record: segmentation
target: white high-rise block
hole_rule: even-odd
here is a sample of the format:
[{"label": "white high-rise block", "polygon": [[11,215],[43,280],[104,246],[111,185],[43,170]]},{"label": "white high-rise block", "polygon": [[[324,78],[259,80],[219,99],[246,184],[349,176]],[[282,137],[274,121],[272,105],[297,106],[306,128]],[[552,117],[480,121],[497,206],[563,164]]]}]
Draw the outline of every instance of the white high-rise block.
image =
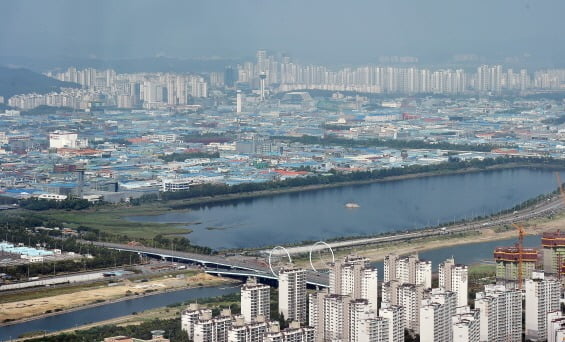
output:
[{"label": "white high-rise block", "polygon": [[267,321],[270,320],[270,287],[267,285],[257,283],[255,279],[249,281],[241,287],[241,313],[243,316],[246,323],[249,323],[254,321],[260,316]]},{"label": "white high-rise block", "polygon": [[468,303],[468,267],[465,265],[455,264],[453,257],[440,264],[438,268],[439,282],[439,287],[457,293],[457,306],[466,306]]},{"label": "white high-rise block", "polygon": [[463,307],[458,307],[456,310],[456,314],[452,318],[453,342],[480,342],[480,314],[478,309],[471,310],[468,306]]},{"label": "white high-rise block", "polygon": [[453,339],[452,330],[452,317],[454,316],[456,307],[456,293],[449,291],[445,291],[441,289],[432,289],[430,297],[422,301],[422,306],[420,309],[420,339],[423,341],[445,342],[449,342]]},{"label": "white high-rise block", "polygon": [[522,296],[520,291],[516,290],[508,290],[502,285],[485,285],[484,291],[476,294],[475,307],[480,313],[480,341],[511,342],[521,342],[522,338]]},{"label": "white high-rise block", "polygon": [[548,313],[559,310],[560,306],[559,300],[560,296],[560,284],[557,280],[537,278],[535,279],[527,279],[525,283],[525,335],[526,339],[539,340],[543,340],[547,338],[547,317]]},{"label": "white high-rise block", "polygon": [[306,273],[304,269],[289,268],[285,269],[282,269],[279,274],[279,312],[283,314],[286,319],[296,321],[301,323],[305,323],[307,319],[306,314],[306,302],[307,298],[306,289]]},{"label": "white high-rise block", "polygon": [[379,316],[387,319],[388,325],[388,331],[389,335],[388,340],[390,342],[404,342],[404,331],[406,327],[406,323],[404,315],[405,309],[404,307],[396,305],[387,306],[381,307],[379,311]]}]

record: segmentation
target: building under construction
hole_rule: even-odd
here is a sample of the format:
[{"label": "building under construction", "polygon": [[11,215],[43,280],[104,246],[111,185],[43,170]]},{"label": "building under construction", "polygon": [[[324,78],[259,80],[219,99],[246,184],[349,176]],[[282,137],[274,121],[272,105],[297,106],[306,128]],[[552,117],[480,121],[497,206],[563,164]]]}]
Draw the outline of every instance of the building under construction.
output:
[{"label": "building under construction", "polygon": [[542,234],[543,260],[543,265],[545,273],[554,274],[554,275],[558,274],[558,269],[561,269],[563,273],[563,265],[565,262],[565,232],[558,231],[554,232],[546,232]]},{"label": "building under construction", "polygon": [[[497,282],[505,284],[508,287],[519,287],[517,281],[519,278],[520,250],[519,246],[514,246],[510,247],[497,247],[494,252],[494,258],[496,262],[496,274]],[[521,258],[522,268],[522,279],[526,279],[531,278],[532,273],[536,268],[539,258],[539,253],[537,249],[529,248],[522,248]]]}]

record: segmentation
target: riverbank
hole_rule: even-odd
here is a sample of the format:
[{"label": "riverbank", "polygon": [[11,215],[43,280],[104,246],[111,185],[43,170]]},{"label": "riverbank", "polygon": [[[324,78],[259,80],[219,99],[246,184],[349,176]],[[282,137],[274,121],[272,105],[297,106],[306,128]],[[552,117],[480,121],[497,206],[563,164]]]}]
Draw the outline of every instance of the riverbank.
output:
[{"label": "riverbank", "polygon": [[102,305],[147,295],[153,295],[173,291],[198,287],[206,287],[232,283],[232,280],[215,277],[202,272],[190,275],[177,274],[175,277],[167,275],[146,281],[134,281],[124,280],[119,282],[75,292],[33,299],[14,301],[0,304],[0,321],[3,325],[20,323],[25,320],[36,319],[50,315],[55,315],[92,306]]},{"label": "riverbank", "polygon": [[[473,244],[500,240],[517,239],[517,231],[512,227],[497,226],[495,227],[490,227],[459,234],[431,237],[400,242],[389,243],[380,245],[355,246],[350,248],[338,249],[334,251],[336,260],[352,253],[369,258],[373,262],[378,262],[384,260],[385,256],[391,253],[402,255],[406,255],[443,248],[451,247],[455,248],[461,245]],[[525,230],[527,235],[532,235],[539,236],[544,232],[560,230],[565,226],[565,212],[562,212],[550,218],[546,217],[529,220],[521,223]],[[309,268],[310,266],[309,259],[305,256],[292,259],[298,266]],[[323,262],[313,259],[313,262],[316,267],[324,267]]]},{"label": "riverbank", "polygon": [[82,330],[86,330],[102,326],[109,325],[117,326],[121,327],[131,325],[138,325],[148,321],[156,320],[179,319],[181,312],[184,308],[174,308],[162,307],[155,309],[147,310],[140,313],[133,314],[83,325],[80,326],[49,333],[35,332],[31,332],[22,337],[13,341],[24,341],[37,338],[41,336],[45,337],[48,336],[54,336],[62,334],[71,333]]},{"label": "riverbank", "polygon": [[241,201],[301,192],[306,192],[357,185],[392,182],[413,179],[445,176],[463,174],[468,174],[500,170],[524,168],[552,170],[564,170],[561,166],[542,164],[531,164],[523,163],[511,163],[494,165],[482,168],[469,168],[457,170],[443,170],[363,180],[301,186],[295,187],[265,190],[250,192],[209,196],[187,199],[148,203],[137,206],[108,206],[82,211],[50,211],[43,214],[51,218],[68,224],[72,227],[87,226],[109,234],[126,235],[133,239],[138,238],[152,239],[156,234],[168,235],[189,234],[191,225],[199,222],[173,223],[164,224],[156,223],[143,223],[127,221],[126,217],[141,216],[155,216],[174,211],[180,213],[195,207],[199,206]]},{"label": "riverbank", "polygon": [[[481,173],[479,172],[524,168],[554,170],[565,170],[565,167],[545,164],[509,163],[489,166],[482,168],[467,168],[459,170],[442,170],[430,172],[425,172],[371,179],[332,183],[328,184],[319,184],[257,191],[242,193],[200,197],[199,198],[179,200],[173,200],[166,202],[168,208],[175,210],[188,209],[194,206],[219,203],[242,199],[249,199],[274,196],[291,193],[312,191],[358,185],[392,182],[405,180],[464,174]],[[157,211],[146,214],[148,216],[161,214]],[[126,216],[134,216],[132,215],[123,215]]]}]

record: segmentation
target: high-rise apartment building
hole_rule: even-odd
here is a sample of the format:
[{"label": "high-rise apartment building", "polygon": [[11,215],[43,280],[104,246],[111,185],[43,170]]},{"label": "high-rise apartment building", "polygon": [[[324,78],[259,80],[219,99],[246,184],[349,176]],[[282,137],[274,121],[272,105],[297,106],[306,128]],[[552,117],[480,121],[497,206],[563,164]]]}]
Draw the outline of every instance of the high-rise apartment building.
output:
[{"label": "high-rise apartment building", "polygon": [[299,323],[293,321],[288,328],[281,331],[275,326],[271,327],[269,332],[266,333],[263,342],[314,342],[314,329],[310,327],[301,327]]},{"label": "high-rise apartment building", "polygon": [[331,265],[329,278],[330,280],[330,293],[349,296],[353,299],[367,299],[372,310],[377,310],[378,306],[378,276],[376,268],[371,267],[367,258],[350,255],[341,260]]},{"label": "high-rise apartment building", "polygon": [[[390,326],[387,318],[372,315],[364,318],[359,321],[357,328],[357,339],[354,341],[361,342],[389,342],[389,335],[390,337],[389,328]],[[401,340],[404,341],[404,338]]]},{"label": "high-rise apartment building", "polygon": [[437,288],[433,288],[429,297],[423,300],[420,310],[420,327],[419,331],[421,341],[449,342],[453,339],[452,328],[452,318],[455,314],[457,299],[456,293]]},{"label": "high-rise apartment building", "polygon": [[269,324],[264,321],[257,321],[249,323],[244,322],[243,317],[236,317],[232,325],[228,331],[228,342],[263,342],[264,336],[269,330]]},{"label": "high-rise apartment building", "polygon": [[186,309],[181,312],[181,329],[186,332],[190,340],[194,339],[194,327],[197,322],[201,319],[212,319],[212,309],[201,308],[198,304],[193,303]]},{"label": "high-rise apartment building", "polygon": [[279,274],[279,291],[278,295],[279,301],[279,311],[286,319],[303,323],[307,322],[306,311],[306,302],[307,298],[306,289],[306,272],[304,269],[290,268],[283,268]]},{"label": "high-rise apartment building", "polygon": [[323,329],[324,327],[322,341],[331,340],[347,340],[349,336],[350,321],[349,320],[349,309],[351,298],[348,296],[334,294],[330,294],[324,297],[324,305],[323,310],[324,318]]},{"label": "high-rise apartment building", "polygon": [[270,320],[270,287],[267,285],[257,283],[256,278],[249,278],[246,284],[243,285],[241,289],[241,313],[243,316],[246,323],[254,322],[259,316],[264,320]]},{"label": "high-rise apartment building", "polygon": [[360,334],[364,321],[369,318],[373,318],[377,316],[377,311],[370,311],[368,300],[364,299],[356,299],[350,301],[348,307],[348,318],[347,322],[349,326],[347,330],[347,340],[351,342],[360,342]]},{"label": "high-rise apartment building", "polygon": [[406,328],[418,333],[420,328],[420,308],[424,299],[427,294],[423,285],[403,284],[398,289],[398,305],[405,308],[405,323]]},{"label": "high-rise apartment building", "polygon": [[402,284],[408,283],[409,284],[421,284],[426,288],[431,288],[431,283],[432,269],[430,261],[420,261],[417,255],[412,255],[405,257],[399,257],[393,253],[385,257],[384,264],[384,274],[383,281],[387,282],[391,280],[398,280]]},{"label": "high-rise apartment building", "polygon": [[540,272],[534,272],[531,279],[525,280],[525,335],[526,339],[537,340],[543,340],[547,339],[547,317],[548,313],[559,310],[560,306],[559,297],[560,299],[560,285],[559,281],[551,279],[545,279],[544,274]]},{"label": "high-rise apartment building", "polygon": [[518,342],[522,341],[522,296],[520,291],[513,289],[507,289],[502,285],[485,285],[484,291],[476,293],[475,307],[480,313],[480,341],[505,342]]},{"label": "high-rise apartment building", "polygon": [[561,271],[562,275],[564,269],[563,265],[565,264],[565,232],[557,231],[555,232],[544,232],[542,235],[543,259],[544,271],[547,274],[557,274]]},{"label": "high-rise apartment building", "polygon": [[200,318],[194,325],[194,335],[193,342],[228,342],[228,332],[232,325],[233,321],[230,310],[223,310],[219,316],[212,318]]},{"label": "high-rise apartment building", "polygon": [[325,298],[329,293],[327,289],[326,290],[318,291],[308,294],[308,325],[314,328],[315,334],[315,340],[318,342],[322,342],[324,339],[324,333],[325,329],[324,320],[325,320],[324,305]]},{"label": "high-rise apartment building", "polygon": [[520,259],[522,263],[522,279],[531,278],[532,272],[535,270],[539,255],[537,250],[532,248],[522,248],[522,251],[516,246],[512,246],[510,247],[497,247],[494,252],[494,257],[496,264],[496,276],[497,282],[505,285],[510,288],[517,288],[519,287],[517,282],[518,278]]},{"label": "high-rise apartment building", "polygon": [[389,335],[387,341],[392,342],[403,342],[405,338],[404,336],[405,332],[406,322],[404,315],[405,315],[405,308],[401,306],[395,305],[385,305],[379,309],[379,316],[385,318],[388,324],[388,333]]},{"label": "high-rise apartment building", "polygon": [[562,312],[559,310],[548,313],[547,318],[547,342],[560,342],[565,341],[565,317]]},{"label": "high-rise apartment building", "polygon": [[449,258],[438,266],[439,283],[439,287],[448,291],[456,292],[457,296],[457,306],[466,306],[468,302],[468,267],[465,265],[455,264],[454,258]]},{"label": "high-rise apartment building", "polygon": [[479,310],[475,309],[471,309],[467,306],[456,308],[456,312],[452,319],[453,342],[480,342],[480,314]]}]

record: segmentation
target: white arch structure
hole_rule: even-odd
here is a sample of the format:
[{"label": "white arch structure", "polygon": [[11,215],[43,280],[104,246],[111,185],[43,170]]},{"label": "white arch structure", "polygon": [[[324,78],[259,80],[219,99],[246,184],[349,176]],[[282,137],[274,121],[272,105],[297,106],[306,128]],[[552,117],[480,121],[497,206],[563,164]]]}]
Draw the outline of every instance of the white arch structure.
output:
[{"label": "white arch structure", "polygon": [[315,272],[319,272],[318,271],[314,266],[312,260],[312,254],[316,246],[321,245],[323,245],[327,247],[331,253],[332,257],[332,263],[335,263],[335,256],[333,251],[330,245],[324,241],[319,241],[317,242],[311,246],[309,253],[309,259],[311,267]]},{"label": "white arch structure", "polygon": [[276,246],[269,252],[268,263],[271,272],[277,279],[279,278],[279,274],[275,273],[272,267],[272,255],[274,251],[278,249],[282,249],[286,254],[290,263],[292,263],[292,260],[290,254],[287,249],[281,246]]}]

